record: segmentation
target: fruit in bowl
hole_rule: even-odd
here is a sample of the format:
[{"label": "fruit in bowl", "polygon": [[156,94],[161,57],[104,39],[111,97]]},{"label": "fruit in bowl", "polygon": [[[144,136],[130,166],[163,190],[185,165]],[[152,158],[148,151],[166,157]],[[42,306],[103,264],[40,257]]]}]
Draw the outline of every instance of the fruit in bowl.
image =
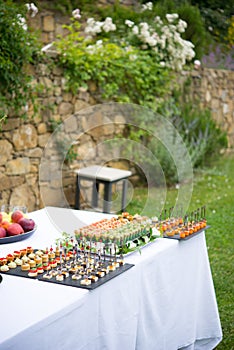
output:
[{"label": "fruit in bowl", "polygon": [[34,220],[28,218],[25,213],[17,208],[17,209],[7,213],[7,212],[4,211],[0,212],[0,239],[2,238],[15,236],[31,231],[35,228],[35,224]]},{"label": "fruit in bowl", "polygon": [[11,221],[14,223],[18,223],[20,219],[21,220],[23,217],[24,219],[24,215],[23,212],[19,210],[15,210],[11,215]]},{"label": "fruit in bowl", "polygon": [[2,238],[6,237],[6,232],[5,228],[1,227],[0,228],[0,238]]},{"label": "fruit in bowl", "polygon": [[24,232],[27,232],[33,230],[35,226],[35,224],[34,220],[28,218],[22,217],[24,218],[21,218],[18,222],[19,225],[23,228]]},{"label": "fruit in bowl", "polygon": [[24,230],[20,224],[16,223],[11,223],[8,227],[6,231],[7,232],[7,236],[14,236],[24,233]]}]

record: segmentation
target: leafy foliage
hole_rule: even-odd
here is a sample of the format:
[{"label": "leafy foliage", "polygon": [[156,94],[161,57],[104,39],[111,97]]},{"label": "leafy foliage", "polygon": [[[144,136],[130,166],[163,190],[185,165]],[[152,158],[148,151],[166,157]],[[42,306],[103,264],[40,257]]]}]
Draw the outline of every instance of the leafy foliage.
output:
[{"label": "leafy foliage", "polygon": [[169,85],[172,75],[156,61],[147,52],[134,48],[127,50],[123,47],[106,39],[102,42],[93,43],[85,39],[77,30],[78,22],[74,22],[75,26],[66,26],[70,31],[70,35],[58,42],[57,47],[60,54],[60,62],[64,68],[65,74],[69,88],[75,93],[80,86],[88,86],[90,81],[94,81],[97,85],[98,91],[102,91],[100,98],[107,100],[110,99],[119,102],[132,102],[145,105],[155,109],[156,103],[156,97],[162,96],[169,91]]},{"label": "leafy foliage", "polygon": [[31,33],[28,30],[25,18],[27,9],[26,6],[20,6],[15,4],[10,0],[4,1],[0,1],[0,82],[0,116],[6,115],[10,112],[24,114],[23,108],[26,106],[29,100],[33,100],[33,89],[31,85],[32,76],[26,71],[26,66],[33,63],[35,59],[37,51],[37,45],[35,36]]},{"label": "leafy foliage", "polygon": [[187,23],[187,27],[183,36],[184,39],[190,41],[194,44],[195,48],[194,49],[196,53],[196,58],[200,59],[207,50],[207,46],[209,45],[210,41],[210,36],[209,31],[205,28],[205,23],[199,9],[196,4],[192,4],[188,1],[184,0],[180,1],[166,0],[161,1],[152,1],[156,4],[153,9],[153,15],[163,17],[168,13],[178,13],[179,17]]},{"label": "leafy foliage", "polygon": [[195,103],[190,101],[186,102],[182,102],[178,99],[172,97],[171,99],[168,99],[162,107],[160,112],[164,115],[166,115],[177,129],[182,137],[189,151],[192,163],[194,167],[205,165],[211,156],[218,155],[221,149],[225,149],[227,146],[227,138],[226,133],[221,130],[216,124],[211,115],[210,110],[206,109],[202,109]]},{"label": "leafy foliage", "polygon": [[234,2],[233,0],[226,1],[218,0],[210,0],[206,1],[202,0],[196,1],[198,0],[191,0],[191,3],[196,6],[198,6],[204,19],[206,27],[210,32],[215,40],[220,43],[226,41],[227,37],[227,33],[229,20],[233,14]]}]

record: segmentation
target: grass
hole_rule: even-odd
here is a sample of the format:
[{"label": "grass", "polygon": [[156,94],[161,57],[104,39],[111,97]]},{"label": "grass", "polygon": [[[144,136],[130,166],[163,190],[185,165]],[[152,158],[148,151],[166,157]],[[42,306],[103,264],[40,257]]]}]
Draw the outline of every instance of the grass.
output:
[{"label": "grass", "polygon": [[[234,154],[229,154],[211,163],[210,167],[195,172],[194,177],[192,195],[188,210],[196,210],[199,206],[206,205],[206,213],[207,221],[211,228],[207,231],[206,238],[209,257],[215,289],[219,311],[223,333],[223,341],[217,346],[216,350],[229,350],[234,349],[234,280],[233,269],[234,253],[233,249],[234,237]],[[175,205],[175,202],[178,192],[176,188],[167,190],[166,195],[164,190],[152,189],[148,192],[146,188],[135,189],[127,209],[130,213],[143,213],[150,216],[159,215],[160,211]],[[145,204],[149,198],[149,205]]]}]

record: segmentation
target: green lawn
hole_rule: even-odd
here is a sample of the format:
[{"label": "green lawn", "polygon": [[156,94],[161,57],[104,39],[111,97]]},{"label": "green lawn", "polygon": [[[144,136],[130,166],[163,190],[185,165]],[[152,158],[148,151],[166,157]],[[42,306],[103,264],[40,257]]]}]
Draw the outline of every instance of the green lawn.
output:
[{"label": "green lawn", "polygon": [[[234,253],[233,249],[234,237],[234,154],[228,154],[217,160],[208,168],[195,172],[194,176],[192,197],[190,202],[189,211],[197,209],[199,206],[206,205],[206,213],[207,221],[211,228],[207,231],[206,236],[208,251],[218,305],[223,333],[223,340],[217,348],[219,350],[225,349],[229,350],[234,349],[234,277],[233,270]],[[146,199],[150,197],[149,203],[144,210],[144,213],[150,216],[158,215],[162,208],[163,196],[165,196],[165,207],[169,208],[175,204],[175,199],[178,193],[178,189],[171,189],[167,190],[166,194],[158,189],[152,189],[148,192],[147,188],[138,188],[133,190],[133,197],[127,209],[131,214],[137,213],[141,213],[146,203]]]}]

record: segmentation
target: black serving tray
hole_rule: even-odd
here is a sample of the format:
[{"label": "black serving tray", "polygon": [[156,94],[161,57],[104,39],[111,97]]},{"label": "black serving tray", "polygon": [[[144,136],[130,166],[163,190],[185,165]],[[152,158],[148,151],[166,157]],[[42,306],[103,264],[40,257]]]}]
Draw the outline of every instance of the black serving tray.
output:
[{"label": "black serving tray", "polygon": [[180,240],[178,241],[183,241],[188,240],[198,235],[206,230],[212,226],[205,226],[207,227],[203,228],[202,229],[187,236],[183,238],[181,238],[179,234],[175,234],[174,236],[168,236],[165,234],[163,234],[163,238],[171,239]]},{"label": "black serving tray", "polygon": [[80,280],[73,280],[71,276],[72,276],[70,273],[68,278],[66,278],[62,281],[57,281],[55,277],[50,278],[52,279],[47,279],[43,278],[43,276],[46,272],[46,271],[42,274],[40,274],[35,277],[29,277],[28,275],[28,271],[22,271],[20,266],[17,266],[17,267],[5,272],[1,271],[1,274],[6,274],[8,275],[22,277],[41,281],[48,282],[65,285],[68,286],[81,288],[91,290],[95,289],[100,286],[112,279],[116,277],[134,266],[135,265],[131,264],[125,263],[125,264],[119,267],[114,271],[109,271],[109,273],[103,277],[99,278],[97,282],[93,282],[89,285],[88,286],[82,285],[80,284]]},{"label": "black serving tray", "polygon": [[121,266],[114,271],[109,271],[109,273],[103,277],[99,278],[97,282],[93,282],[89,285],[88,286],[82,285],[80,284],[80,280],[73,280],[71,276],[73,275],[70,275],[62,281],[57,281],[55,277],[53,277],[50,279],[44,279],[42,274],[36,278],[41,281],[49,282],[68,286],[81,288],[91,290],[93,290],[119,275],[133,267],[135,265],[126,263],[125,264]]}]

